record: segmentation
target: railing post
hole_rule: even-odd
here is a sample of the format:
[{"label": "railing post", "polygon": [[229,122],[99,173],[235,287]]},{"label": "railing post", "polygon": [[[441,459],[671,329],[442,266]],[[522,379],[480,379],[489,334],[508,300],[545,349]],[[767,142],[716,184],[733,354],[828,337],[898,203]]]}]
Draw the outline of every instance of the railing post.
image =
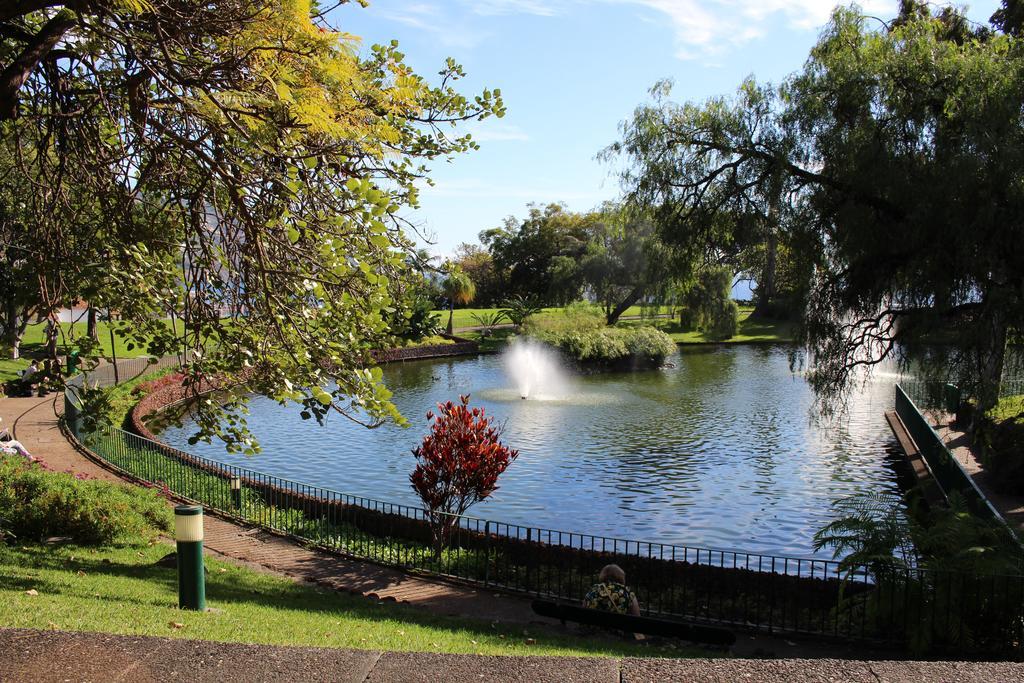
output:
[{"label": "railing post", "polygon": [[484,584],[485,588],[489,584],[490,548],[490,521],[485,522],[484,567]]}]

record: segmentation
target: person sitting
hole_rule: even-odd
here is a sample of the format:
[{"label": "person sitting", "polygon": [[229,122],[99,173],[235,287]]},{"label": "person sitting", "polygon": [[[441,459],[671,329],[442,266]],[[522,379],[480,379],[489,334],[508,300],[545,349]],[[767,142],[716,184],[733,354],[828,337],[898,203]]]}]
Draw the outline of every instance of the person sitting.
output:
[{"label": "person sitting", "polygon": [[31,396],[39,380],[39,369],[34,360],[26,369],[21,372],[15,391],[17,396]]},{"label": "person sitting", "polygon": [[18,454],[31,460],[33,458],[23,444],[13,438],[9,431],[5,427],[0,429],[0,453],[7,454]]},{"label": "person sitting", "polygon": [[640,616],[640,609],[636,596],[625,584],[625,573],[618,565],[610,564],[601,569],[598,579],[598,583],[593,585],[584,598],[583,603],[584,608],[595,609],[614,613]]},{"label": "person sitting", "polygon": [[32,460],[34,459],[26,448],[19,441],[12,439],[4,441],[0,441],[0,454],[7,454],[11,455],[16,454],[20,455],[28,459]]}]

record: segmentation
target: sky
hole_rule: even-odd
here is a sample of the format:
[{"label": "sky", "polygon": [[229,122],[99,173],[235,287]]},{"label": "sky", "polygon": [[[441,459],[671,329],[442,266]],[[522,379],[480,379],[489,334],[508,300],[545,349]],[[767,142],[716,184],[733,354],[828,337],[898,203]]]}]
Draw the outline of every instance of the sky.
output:
[{"label": "sky", "polygon": [[[614,166],[596,160],[596,154],[619,138],[619,124],[630,117],[636,107],[649,100],[649,87],[663,79],[673,80],[672,99],[697,102],[733,92],[746,76],[774,84],[800,68],[836,3],[829,0],[416,0],[373,0],[367,9],[352,3],[336,9],[329,17],[336,28],[361,37],[365,55],[373,44],[397,39],[409,65],[426,78],[437,74],[449,55],[466,69],[461,91],[469,96],[488,88],[500,88],[507,110],[506,116],[467,124],[482,149],[433,164],[434,187],[423,187],[420,208],[405,214],[432,240],[421,244],[437,256],[449,257],[460,242],[476,242],[479,231],[500,226],[506,216],[525,217],[528,203],[564,202],[570,210],[585,211],[621,195]],[[859,3],[865,14],[890,20],[898,4],[895,0],[863,0]],[[998,0],[970,4],[968,17],[983,24],[998,6]]]}]

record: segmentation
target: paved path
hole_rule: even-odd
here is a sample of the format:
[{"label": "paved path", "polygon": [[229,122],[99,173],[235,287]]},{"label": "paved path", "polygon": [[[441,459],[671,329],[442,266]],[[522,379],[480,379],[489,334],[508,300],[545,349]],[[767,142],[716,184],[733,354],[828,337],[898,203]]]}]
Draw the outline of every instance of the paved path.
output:
[{"label": "paved path", "polygon": [[[204,547],[220,555],[251,565],[256,565],[293,578],[368,597],[411,604],[441,614],[503,622],[529,623],[542,620],[532,613],[528,600],[420,578],[400,571],[305,548],[287,539],[262,530],[206,515]],[[31,453],[53,470],[80,473],[105,480],[118,481],[118,476],[89,459],[68,442],[58,426],[57,416],[62,407],[62,394],[41,398],[0,398],[0,416],[3,422]]]},{"label": "paved path", "polygon": [[951,416],[930,411],[927,416],[940,437],[960,464],[989,501],[1006,521],[1016,532],[1019,538],[1024,539],[1024,496],[1014,495],[997,492],[993,486],[993,475],[981,465],[980,460],[975,454],[970,435],[957,428]]},{"label": "paved path", "polygon": [[342,681],[355,683],[414,682],[477,682],[630,683],[676,681],[796,683],[847,681],[854,683],[908,682],[921,683],[968,681],[999,683],[1024,680],[1024,664],[1007,663],[854,661],[832,659],[802,660],[579,658],[557,657],[488,656],[268,646],[149,637],[0,628],[0,681],[25,683],[79,681],[186,681],[199,683],[207,681]]}]

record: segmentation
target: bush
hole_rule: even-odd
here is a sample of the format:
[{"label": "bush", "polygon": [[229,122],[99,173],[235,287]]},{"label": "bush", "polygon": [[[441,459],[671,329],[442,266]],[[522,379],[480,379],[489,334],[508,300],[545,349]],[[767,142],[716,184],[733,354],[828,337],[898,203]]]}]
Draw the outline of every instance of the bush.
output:
[{"label": "bush", "polygon": [[712,339],[719,340],[729,339],[737,334],[739,310],[738,306],[733,300],[721,300],[716,302],[710,311],[706,324],[706,335]]},{"label": "bush", "polygon": [[974,437],[976,446],[982,451],[985,467],[992,475],[990,480],[994,489],[1002,493],[1020,495],[1024,490],[1024,427],[1024,396],[1010,396],[1001,398],[996,406],[978,420]]},{"label": "bush", "polygon": [[434,302],[428,287],[425,284],[414,288],[405,295],[398,303],[395,310],[390,316],[388,321],[391,334],[400,340],[413,341],[439,334],[442,330],[439,316],[433,314]]},{"label": "bush", "polygon": [[0,456],[0,512],[7,533],[19,538],[37,540],[52,536],[66,536],[81,544],[135,543],[148,541],[172,528],[173,516],[169,507],[154,491],[126,485],[88,479],[82,476],[48,471],[41,465],[27,462],[19,456]]},{"label": "bush", "polygon": [[555,347],[579,362],[608,365],[659,365],[667,356],[675,351],[676,345],[668,335],[652,327],[646,326],[624,328],[606,327],[603,315],[596,307],[573,305],[563,312],[531,317],[526,326],[526,333],[531,337]]},{"label": "bush", "polygon": [[418,463],[410,476],[411,484],[428,511],[434,542],[435,557],[439,557],[449,540],[452,529],[458,525],[459,519],[471,506],[489,497],[498,488],[497,479],[518,456],[518,452],[503,445],[500,440],[501,428],[495,426],[482,408],[469,408],[469,395],[462,395],[458,404],[449,401],[438,405],[439,413],[435,419],[433,412],[427,412],[427,419],[432,421],[430,432],[413,452]]}]

